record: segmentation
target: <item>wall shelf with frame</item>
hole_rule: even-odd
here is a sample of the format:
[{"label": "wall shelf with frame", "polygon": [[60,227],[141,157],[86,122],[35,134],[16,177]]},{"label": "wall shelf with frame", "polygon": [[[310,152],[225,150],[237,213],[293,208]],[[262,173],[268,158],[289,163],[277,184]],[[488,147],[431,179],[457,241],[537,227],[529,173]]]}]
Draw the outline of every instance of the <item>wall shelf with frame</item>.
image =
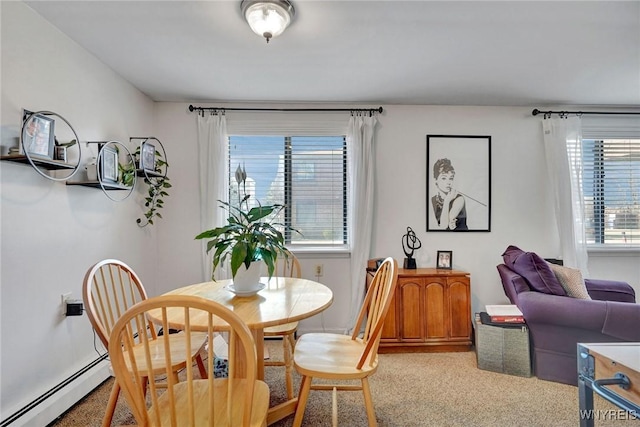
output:
[{"label": "wall shelf with frame", "polygon": [[136,172],[137,176],[140,177],[163,178],[164,178],[165,174],[153,171],[140,169],[137,169]]},{"label": "wall shelf with frame", "polygon": [[138,225],[142,227],[154,224],[154,218],[163,218],[160,212],[164,203],[164,197],[168,196],[167,189],[172,188],[167,175],[168,167],[166,152],[162,143],[158,138],[151,136],[145,137],[131,137],[129,141],[141,141],[135,152],[136,162],[136,175],[141,178],[147,186],[147,196],[144,200],[144,204],[146,211],[143,218],[137,218]]},{"label": "wall shelf with frame", "polygon": [[101,189],[103,188],[108,191],[113,190],[125,190],[130,191],[134,187],[116,183],[108,183],[97,181],[93,181],[85,180],[83,181],[67,181],[66,184],[72,186],[76,185],[89,187]]},{"label": "wall shelf with frame", "polygon": [[[135,161],[134,156],[126,146],[118,141],[113,140],[109,141],[88,141],[87,144],[98,144],[98,153],[95,164],[88,167],[93,167],[93,176],[89,176],[89,169],[87,169],[87,173],[83,179],[66,181],[66,184],[72,186],[83,186],[93,188],[101,189],[109,199],[116,202],[125,200],[130,196],[134,189],[136,184]],[[127,191],[126,196],[119,198],[114,198],[108,193],[115,190]],[[124,164],[120,161],[122,156],[127,160]]]},{"label": "wall shelf with frame", "polygon": [[[37,166],[47,170],[58,170],[73,169],[77,166],[74,164],[70,164],[59,160],[45,159],[39,159],[36,157],[31,157],[31,159]],[[26,155],[16,154],[12,154],[10,155],[4,155],[0,156],[0,160],[5,161],[10,161],[26,165],[30,165],[29,160]]]},{"label": "wall shelf with frame", "polygon": [[[55,112],[42,110],[33,112],[23,108],[22,117],[22,124],[17,147],[9,148],[9,154],[0,156],[0,161],[8,161],[20,164],[29,165],[41,176],[52,181],[66,181],[75,175],[79,168],[81,156],[81,150],[78,136],[72,125],[63,117]],[[66,175],[62,176],[48,171],[66,171]],[[68,156],[68,150],[71,146],[76,148]],[[64,143],[59,143],[59,138],[68,141]],[[69,156],[74,159],[69,162]]]}]

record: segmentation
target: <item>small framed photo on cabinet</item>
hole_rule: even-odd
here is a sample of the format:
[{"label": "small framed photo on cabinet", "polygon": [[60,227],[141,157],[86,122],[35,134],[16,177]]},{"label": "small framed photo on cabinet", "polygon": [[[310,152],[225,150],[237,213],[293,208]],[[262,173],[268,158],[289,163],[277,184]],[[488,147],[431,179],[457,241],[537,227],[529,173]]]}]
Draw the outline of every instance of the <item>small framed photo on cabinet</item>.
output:
[{"label": "small framed photo on cabinet", "polygon": [[452,261],[453,255],[452,251],[437,251],[437,269],[452,269]]}]

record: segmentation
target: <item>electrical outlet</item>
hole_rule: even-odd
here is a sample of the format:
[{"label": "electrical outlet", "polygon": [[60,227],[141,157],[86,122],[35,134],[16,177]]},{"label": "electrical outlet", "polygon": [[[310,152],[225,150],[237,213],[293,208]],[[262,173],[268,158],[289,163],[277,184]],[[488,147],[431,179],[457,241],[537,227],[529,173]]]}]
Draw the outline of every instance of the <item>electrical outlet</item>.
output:
[{"label": "electrical outlet", "polygon": [[315,266],[315,276],[319,277],[322,276],[323,276],[323,264],[318,264],[316,265]]},{"label": "electrical outlet", "polygon": [[83,312],[83,302],[78,300],[67,300],[66,303],[66,310],[65,315],[68,316],[81,316]]},{"label": "electrical outlet", "polygon": [[72,299],[72,293],[70,292],[62,294],[61,295],[61,311],[63,315],[66,315],[67,309],[67,301]]}]

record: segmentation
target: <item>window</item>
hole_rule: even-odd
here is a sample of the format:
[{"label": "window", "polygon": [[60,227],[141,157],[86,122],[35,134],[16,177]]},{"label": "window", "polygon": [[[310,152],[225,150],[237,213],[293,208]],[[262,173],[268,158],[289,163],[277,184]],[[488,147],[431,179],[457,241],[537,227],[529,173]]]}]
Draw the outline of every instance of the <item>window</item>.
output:
[{"label": "window", "polygon": [[229,194],[231,203],[238,200],[238,191],[235,179],[235,171],[239,165],[243,166],[247,175],[247,186],[246,191],[253,203],[269,204],[278,203],[286,205],[279,220],[302,233],[286,233],[287,244],[303,246],[344,246],[347,242],[347,153],[345,136],[271,136],[237,135],[229,137]]},{"label": "window", "polygon": [[611,247],[640,247],[640,139],[626,138],[596,138],[582,140],[583,175],[582,179],[585,207],[585,223],[588,245],[605,245]]}]

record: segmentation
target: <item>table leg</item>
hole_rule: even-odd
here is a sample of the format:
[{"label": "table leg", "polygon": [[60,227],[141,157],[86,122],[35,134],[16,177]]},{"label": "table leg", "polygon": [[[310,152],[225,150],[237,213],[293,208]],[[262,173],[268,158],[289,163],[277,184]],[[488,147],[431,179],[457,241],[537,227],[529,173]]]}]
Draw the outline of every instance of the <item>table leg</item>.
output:
[{"label": "table leg", "polygon": [[[257,361],[257,379],[264,381],[264,333],[263,329],[251,330],[256,345]],[[237,346],[235,356],[235,373],[233,376],[237,378],[242,378],[246,377],[246,365],[244,355],[240,347]]]},{"label": "table leg", "polygon": [[589,384],[579,375],[578,382],[579,406],[580,427],[594,427],[594,416],[593,411],[594,407],[593,390]]},{"label": "table leg", "polygon": [[256,329],[252,330],[254,338],[256,344],[257,356],[257,376],[259,380],[264,380],[265,375],[264,374],[264,329]]},{"label": "table leg", "polygon": [[[267,416],[267,425],[270,425],[287,417],[295,413],[298,401],[297,397],[294,398],[269,408]],[[253,330],[254,338],[258,345],[256,345],[258,356],[258,378],[264,381],[264,332],[262,328],[258,330]]]}]

